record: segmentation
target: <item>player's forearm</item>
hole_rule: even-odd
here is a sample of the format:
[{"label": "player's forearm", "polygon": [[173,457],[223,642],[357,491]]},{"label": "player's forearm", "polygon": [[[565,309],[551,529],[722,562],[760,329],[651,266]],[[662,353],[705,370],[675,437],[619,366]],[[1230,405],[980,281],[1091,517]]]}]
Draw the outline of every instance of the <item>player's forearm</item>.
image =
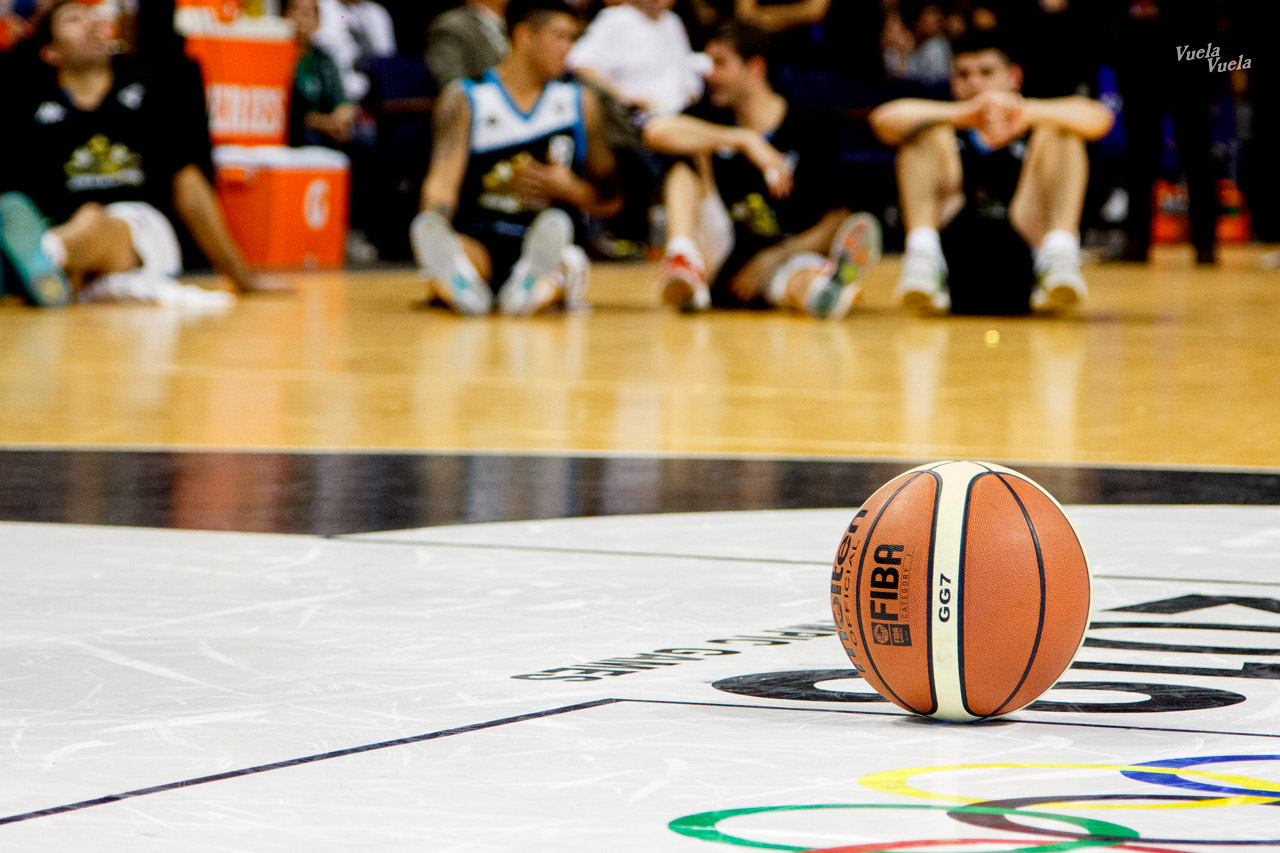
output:
[{"label": "player's forearm", "polygon": [[557,194],[556,201],[581,210],[593,216],[607,218],[620,212],[618,203],[620,199],[620,195],[612,181],[594,181],[570,173],[564,185]]},{"label": "player's forearm", "polygon": [[575,66],[573,72],[580,80],[596,87],[610,96],[615,100],[621,102],[625,100],[616,88],[614,82],[602,73],[587,65]]},{"label": "player's forearm", "polygon": [[830,7],[831,0],[796,0],[796,2],[774,5],[761,6],[757,0],[736,0],[735,11],[738,18],[769,32],[779,32],[796,27],[818,23],[824,19]]},{"label": "player's forearm", "polygon": [[450,222],[457,209],[459,193],[458,188],[451,182],[442,180],[437,176],[429,174],[423,185],[420,202],[421,210],[434,210],[442,214]]},{"label": "player's forearm", "polygon": [[888,102],[873,110],[868,119],[871,127],[877,138],[886,145],[897,146],[930,127],[939,124],[957,124],[964,112],[964,103],[905,98]]},{"label": "player's forearm", "polygon": [[1108,108],[1098,101],[1085,97],[1071,96],[1051,99],[1025,99],[1024,104],[1024,114],[1029,125],[1050,124],[1077,135],[1088,141],[1094,141],[1106,135],[1114,124],[1115,116]]},{"label": "player's forearm", "polygon": [[727,148],[740,151],[748,144],[750,135],[754,133],[748,129],[721,125],[682,115],[655,118],[646,125],[643,133],[646,144],[655,151],[671,155],[693,155],[708,154]]},{"label": "player's forearm", "polygon": [[212,187],[197,166],[189,165],[174,175],[173,190],[175,210],[215,270],[231,279],[237,288],[242,291],[250,289],[252,275],[231,235]]}]

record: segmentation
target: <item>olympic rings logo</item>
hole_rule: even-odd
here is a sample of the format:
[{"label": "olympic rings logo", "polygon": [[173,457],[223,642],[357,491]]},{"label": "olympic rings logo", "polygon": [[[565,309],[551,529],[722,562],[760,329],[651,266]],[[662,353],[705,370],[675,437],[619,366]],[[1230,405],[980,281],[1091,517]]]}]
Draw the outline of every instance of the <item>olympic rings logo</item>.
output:
[{"label": "olympic rings logo", "polygon": [[[861,785],[876,792],[946,803],[939,804],[832,803],[727,809],[684,816],[668,824],[675,833],[702,840],[752,848],[815,853],[875,853],[922,848],[1007,844],[1011,839],[993,837],[882,842],[818,848],[755,840],[726,832],[720,825],[734,818],[760,814],[830,810],[909,810],[942,811],[954,820],[983,830],[1047,836],[1053,840],[1010,848],[1001,853],[1056,853],[1097,846],[1140,853],[1178,853],[1152,844],[1256,846],[1280,844],[1280,839],[1255,840],[1225,839],[1147,838],[1131,828],[1108,821],[1027,809],[1069,804],[1076,809],[1175,809],[1280,804],[1280,783],[1191,768],[1236,762],[1280,760],[1280,755],[1261,755],[1229,755],[1168,759],[1129,765],[1059,763],[994,763],[943,765],[902,769],[871,774],[859,780]],[[935,793],[908,783],[915,777],[947,771],[979,770],[998,768],[1114,770],[1130,780],[1190,791],[1198,794],[1097,794],[1025,797],[983,801],[976,798]],[[1015,817],[1065,825],[1069,828],[1052,828],[1016,822]]]}]

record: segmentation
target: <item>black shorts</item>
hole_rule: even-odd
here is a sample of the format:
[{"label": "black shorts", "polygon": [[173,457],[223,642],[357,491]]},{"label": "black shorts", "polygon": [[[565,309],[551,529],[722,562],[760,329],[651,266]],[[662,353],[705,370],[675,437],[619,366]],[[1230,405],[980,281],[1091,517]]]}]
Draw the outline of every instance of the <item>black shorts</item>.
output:
[{"label": "black shorts", "polygon": [[746,308],[761,309],[771,307],[762,294],[748,302],[744,302],[731,291],[729,283],[756,255],[776,245],[782,238],[775,240],[764,239],[740,229],[735,229],[734,246],[709,286],[712,307],[721,308]]},{"label": "black shorts", "polygon": [[1030,296],[1036,281],[1033,251],[1006,219],[988,219],[962,210],[940,233],[942,249],[949,270],[948,277],[952,314],[1016,315],[1030,313]]},{"label": "black shorts", "polygon": [[502,220],[475,219],[470,221],[461,221],[456,224],[458,233],[473,238],[486,248],[490,256],[493,271],[489,282],[495,289],[505,283],[520,256],[527,227]]}]

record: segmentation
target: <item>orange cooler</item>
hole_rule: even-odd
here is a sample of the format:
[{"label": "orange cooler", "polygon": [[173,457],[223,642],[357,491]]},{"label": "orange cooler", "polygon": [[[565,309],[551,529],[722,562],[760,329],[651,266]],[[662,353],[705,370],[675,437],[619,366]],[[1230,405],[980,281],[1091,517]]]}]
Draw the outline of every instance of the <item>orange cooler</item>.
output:
[{"label": "orange cooler", "polygon": [[349,159],[342,153],[322,147],[247,146],[224,145],[214,148],[217,192],[232,234],[250,266],[280,269],[335,269],[344,266],[349,210]]},{"label": "orange cooler", "polygon": [[288,104],[298,52],[289,21],[270,18],[242,19],[229,24],[219,22],[203,9],[188,7],[180,11],[188,55],[199,63],[204,76],[209,113],[210,136],[215,145],[226,144],[282,144],[287,140]]}]

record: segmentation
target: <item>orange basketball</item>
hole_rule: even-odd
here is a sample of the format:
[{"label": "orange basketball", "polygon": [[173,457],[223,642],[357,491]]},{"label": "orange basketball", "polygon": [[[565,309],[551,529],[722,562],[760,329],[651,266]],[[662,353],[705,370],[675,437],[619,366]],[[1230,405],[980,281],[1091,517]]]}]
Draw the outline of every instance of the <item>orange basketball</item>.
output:
[{"label": "orange basketball", "polygon": [[1009,469],[983,462],[953,461],[924,465],[902,474],[876,491],[858,511],[839,545],[832,576],[832,607],[841,642],[857,670],[882,696],[911,712],[950,721],[971,721],[1002,715],[1026,706],[1050,688],[1072,662],[1082,642],[1090,614],[1091,576],[1080,540],[1060,505],[1037,483]]}]

